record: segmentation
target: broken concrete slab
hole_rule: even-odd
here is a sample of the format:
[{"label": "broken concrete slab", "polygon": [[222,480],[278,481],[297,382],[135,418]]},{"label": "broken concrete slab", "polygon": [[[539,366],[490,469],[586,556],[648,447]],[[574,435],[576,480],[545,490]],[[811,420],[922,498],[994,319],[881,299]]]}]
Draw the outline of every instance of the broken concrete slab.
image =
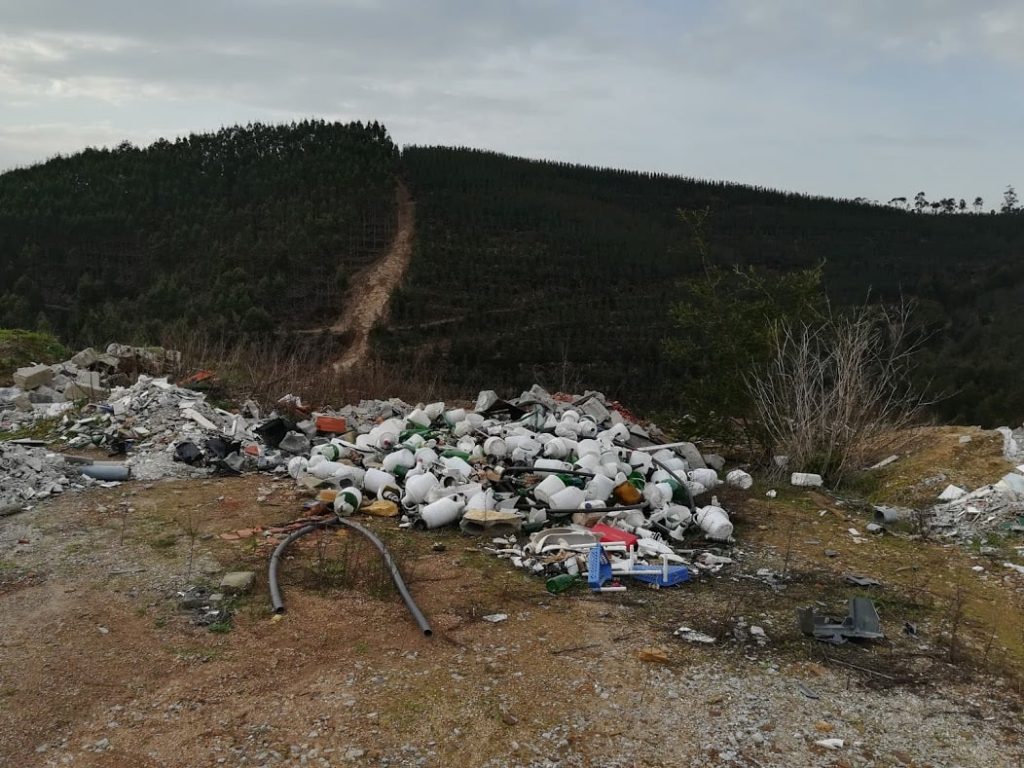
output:
[{"label": "broken concrete slab", "polygon": [[91,347],[87,347],[70,358],[70,362],[82,368],[88,368],[96,363],[99,357],[98,353]]},{"label": "broken concrete slab", "polygon": [[43,365],[34,365],[36,366],[23,367],[16,370],[13,375],[14,385],[24,390],[30,390],[35,389],[52,381],[54,374],[53,370],[49,366]]},{"label": "broken concrete slab", "polygon": [[255,573],[251,571],[237,571],[225,574],[220,583],[220,589],[224,592],[230,594],[239,594],[247,592],[253,585],[255,577]]}]

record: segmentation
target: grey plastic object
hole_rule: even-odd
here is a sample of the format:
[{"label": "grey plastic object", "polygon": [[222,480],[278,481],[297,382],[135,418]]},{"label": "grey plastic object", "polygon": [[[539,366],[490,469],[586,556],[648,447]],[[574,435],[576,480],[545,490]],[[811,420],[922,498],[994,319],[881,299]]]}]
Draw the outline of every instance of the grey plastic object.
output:
[{"label": "grey plastic object", "polygon": [[130,469],[127,465],[121,464],[88,464],[80,468],[81,474],[102,481],[125,481],[130,479]]},{"label": "grey plastic object", "polygon": [[873,601],[866,598],[856,597],[850,599],[848,605],[848,616],[840,623],[833,622],[829,617],[818,615],[813,608],[797,609],[797,617],[800,628],[804,634],[813,636],[817,639],[835,644],[843,644],[849,639],[879,639],[884,638],[878,614]]}]

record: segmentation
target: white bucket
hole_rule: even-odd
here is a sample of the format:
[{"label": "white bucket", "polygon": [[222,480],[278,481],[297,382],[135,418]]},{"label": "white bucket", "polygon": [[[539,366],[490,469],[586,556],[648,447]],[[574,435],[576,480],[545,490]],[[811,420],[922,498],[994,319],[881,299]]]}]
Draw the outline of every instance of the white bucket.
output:
[{"label": "white bucket", "polygon": [[484,453],[489,456],[499,459],[504,458],[507,454],[508,449],[505,441],[501,437],[493,436],[485,440],[483,446]]},{"label": "white bucket", "polygon": [[743,470],[739,469],[734,469],[727,474],[725,480],[728,485],[745,490],[751,489],[753,483],[753,479],[751,475]]},{"label": "white bucket", "polygon": [[586,496],[588,500],[597,501],[604,501],[608,499],[616,484],[613,479],[603,474],[597,474],[588,483],[586,487]]},{"label": "white bucket", "polygon": [[534,489],[534,495],[537,500],[548,505],[552,505],[552,495],[562,490],[566,487],[563,481],[554,474],[548,476],[537,485]]},{"label": "white bucket", "polygon": [[560,510],[577,509],[581,508],[586,499],[585,491],[574,486],[568,486],[550,496],[550,508]]}]

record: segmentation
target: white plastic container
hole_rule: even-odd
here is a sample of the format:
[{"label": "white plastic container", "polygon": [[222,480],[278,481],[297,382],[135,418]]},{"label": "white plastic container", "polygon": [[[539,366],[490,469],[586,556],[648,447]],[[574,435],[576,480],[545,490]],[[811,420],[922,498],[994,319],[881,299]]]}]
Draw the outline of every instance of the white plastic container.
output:
[{"label": "white plastic container", "polygon": [[431,423],[431,419],[422,408],[415,408],[407,417],[407,421],[414,427],[424,428],[429,427]]},{"label": "white plastic container", "polygon": [[305,457],[299,456],[295,456],[288,461],[287,468],[288,473],[293,479],[297,480],[300,476],[306,472],[308,465],[308,461]]},{"label": "white plastic container", "polygon": [[550,496],[550,508],[560,510],[578,509],[582,507],[586,499],[586,495],[584,490],[573,486],[568,486]]},{"label": "white plastic container", "polygon": [[707,468],[697,468],[689,471],[688,478],[692,481],[699,483],[709,490],[717,487],[720,483],[717,473],[713,469]]},{"label": "white plastic container", "polygon": [[467,481],[473,472],[471,465],[461,458],[456,456],[451,457],[444,457],[440,460],[445,468],[445,474],[461,483]]},{"label": "white plastic container", "polygon": [[430,473],[423,473],[411,477],[407,476],[405,487],[405,494],[403,498],[403,505],[408,508],[423,503],[430,491],[440,485],[439,479]]},{"label": "white plastic container", "polygon": [[551,500],[552,496],[566,487],[563,481],[554,474],[548,476],[537,485],[534,489],[534,495],[537,500],[550,506],[553,506]]},{"label": "white plastic container", "polygon": [[362,500],[362,495],[359,488],[349,487],[340,490],[335,498],[333,506],[336,513],[341,516],[347,516],[355,513],[360,507]]},{"label": "white plastic container", "polygon": [[392,474],[376,468],[371,468],[366,471],[363,482],[363,486],[364,490],[372,494],[377,494],[381,488],[387,485],[397,485],[396,477]]},{"label": "white plastic container", "polygon": [[540,458],[535,461],[533,466],[539,469],[562,471],[568,471],[572,469],[572,465],[566,462],[555,459],[545,458]]},{"label": "white plastic container", "polygon": [[795,472],[791,474],[791,485],[801,487],[818,487],[822,486],[823,482],[821,475],[812,473],[807,473]]},{"label": "white plastic container", "polygon": [[616,484],[613,479],[603,474],[597,474],[587,483],[586,490],[586,499],[594,501],[606,501],[609,497]]},{"label": "white plastic container", "polygon": [[695,522],[704,532],[706,539],[717,541],[726,541],[732,536],[733,526],[725,510],[718,506],[710,505],[698,509],[694,517]]},{"label": "white plastic container", "polygon": [[393,474],[400,467],[409,468],[415,465],[415,457],[412,451],[405,449],[392,452],[384,457],[382,463],[384,470]]},{"label": "white plastic container", "polygon": [[483,450],[486,455],[498,459],[502,459],[507,455],[508,449],[505,440],[497,436],[492,436],[485,440],[483,446]]},{"label": "white plastic container", "polygon": [[753,479],[751,475],[743,470],[739,469],[734,469],[727,474],[725,480],[729,486],[745,490],[751,489],[753,483]]},{"label": "white plastic container", "polygon": [[454,523],[460,518],[465,507],[465,498],[457,494],[452,496],[445,497],[425,506],[421,509],[420,516],[426,527],[430,529],[446,526]]}]

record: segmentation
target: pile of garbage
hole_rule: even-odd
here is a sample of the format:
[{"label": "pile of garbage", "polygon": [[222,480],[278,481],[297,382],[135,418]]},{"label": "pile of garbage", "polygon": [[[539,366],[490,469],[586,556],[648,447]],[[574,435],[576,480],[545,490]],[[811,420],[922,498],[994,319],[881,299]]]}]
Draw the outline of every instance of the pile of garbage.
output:
[{"label": "pile of garbage", "polygon": [[953,485],[948,485],[939,496],[939,503],[929,510],[926,519],[928,526],[942,535],[961,540],[968,540],[993,532],[1009,532],[1024,533],[1024,463],[1014,471],[1006,474],[996,483],[982,486],[972,491]]},{"label": "pile of garbage", "polygon": [[[730,560],[721,556],[695,557],[690,534],[721,544],[732,540],[733,524],[711,492],[724,483],[749,489],[753,479],[744,470],[733,470],[723,480],[709,462],[723,466],[719,456],[703,456],[692,443],[659,444],[640,425],[629,422],[597,392],[558,399],[536,385],[516,400],[503,401],[492,391],[481,392],[472,410],[432,403],[409,408],[396,402],[374,404],[378,416],[389,408],[401,411],[360,430],[321,439],[299,425],[282,433],[281,416],[271,421],[275,435],[264,424],[258,429],[276,449],[296,454],[287,461],[287,470],[300,486],[316,492],[342,517],[361,512],[400,518],[400,526],[424,529],[458,525],[464,533],[490,537],[493,553],[532,573],[567,579],[548,582],[553,592],[584,576],[593,590],[625,589],[618,581],[621,576],[663,587],[687,581],[696,569],[717,570]],[[358,420],[367,403],[349,415]]]},{"label": "pile of garbage", "polygon": [[182,359],[179,352],[158,347],[134,347],[115,343],[109,345],[102,354],[91,348],[84,349],[66,361],[50,365],[37,364],[17,369],[13,374],[14,386],[0,388],[0,431],[11,431],[32,425],[40,419],[58,417],[70,409],[75,402],[105,399],[114,387],[132,384],[140,374],[156,375],[177,369]]}]

